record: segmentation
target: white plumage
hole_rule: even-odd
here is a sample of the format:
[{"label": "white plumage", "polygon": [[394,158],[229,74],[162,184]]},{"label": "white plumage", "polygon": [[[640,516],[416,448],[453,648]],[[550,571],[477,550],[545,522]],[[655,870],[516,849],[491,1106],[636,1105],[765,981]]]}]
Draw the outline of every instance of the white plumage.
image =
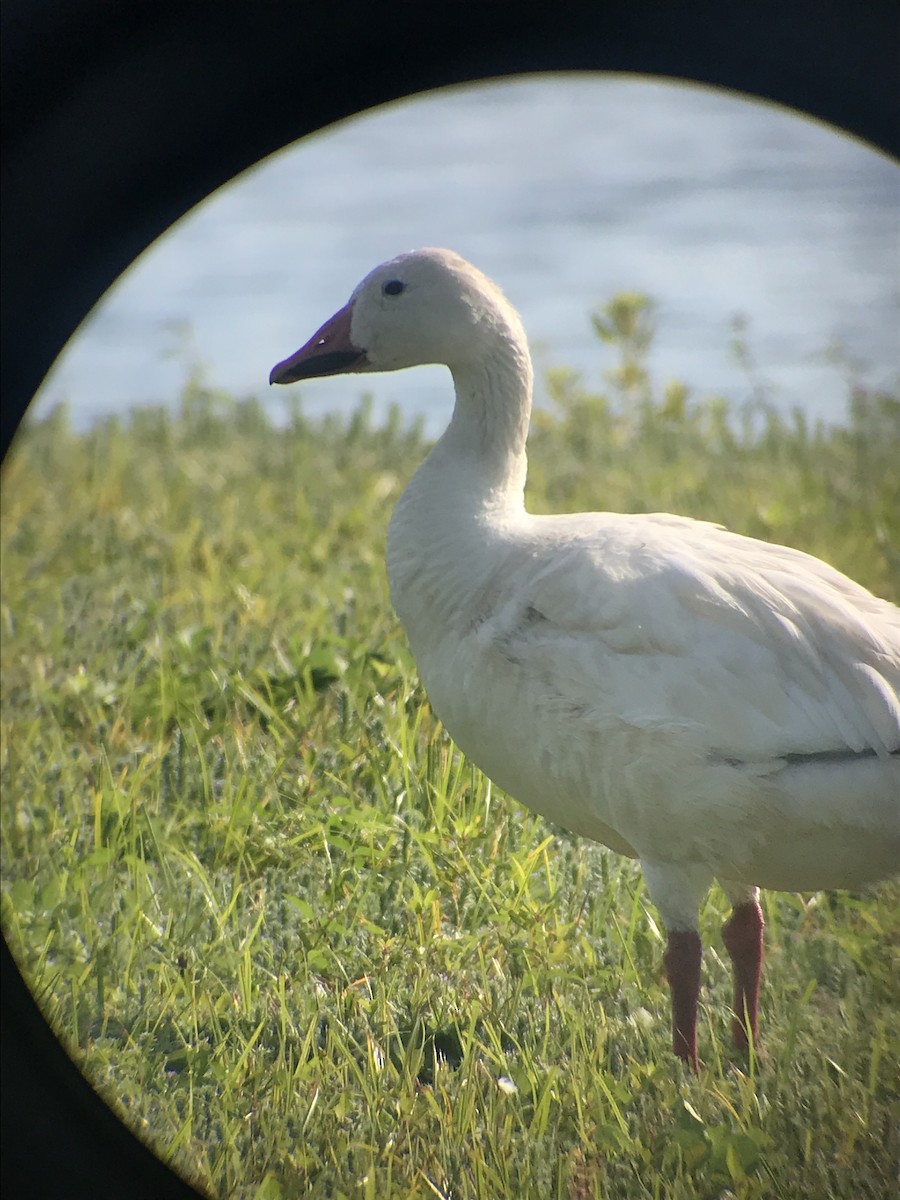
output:
[{"label": "white plumage", "polygon": [[434,708],[460,747],[502,788],[552,821],[641,860],[650,892],[670,935],[665,965],[672,985],[674,1050],[696,1066],[696,1013],[700,960],[697,914],[704,893],[717,876],[736,907],[724,935],[735,966],[735,1039],[745,1044],[748,1025],[754,1033],[763,943],[756,886],[793,890],[863,886],[900,870],[900,612],[824,563],[795,550],[736,535],[714,525],[668,514],[535,516],[524,511],[527,436],[533,371],[520,318],[492,282],[450,250],[421,250],[382,264],[357,287],[348,303],[302,349],[272,370],[273,383],[349,371],[391,370],[424,363],[446,363],[453,375],[457,398],[451,422],[400,499],[390,524],[387,559],[392,595]]}]

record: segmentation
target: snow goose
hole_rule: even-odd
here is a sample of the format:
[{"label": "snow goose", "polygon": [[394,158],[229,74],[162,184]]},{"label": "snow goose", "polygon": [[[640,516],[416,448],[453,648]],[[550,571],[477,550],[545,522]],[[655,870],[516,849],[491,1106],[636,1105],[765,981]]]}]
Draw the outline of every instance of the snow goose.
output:
[{"label": "snow goose", "polygon": [[409,483],[390,521],[387,561],[392,597],[434,708],[461,749],[509,794],[561,825],[641,861],[649,892],[666,926],[674,1052],[695,1068],[701,958],[698,907],[716,877],[734,906],[722,934],[735,971],[733,1038],[740,1047],[755,1037],[764,934],[757,887],[791,890],[860,888],[900,868],[900,611],[814,557],[681,516],[592,513],[558,516],[532,515],[525,511],[526,442],[532,398],[532,365],[521,320],[498,288],[467,261],[447,250],[426,249],[401,255],[370,272],[343,306],[300,350],[273,368],[269,382],[284,384],[313,377],[444,363],[451,371],[457,396],[450,424]]}]

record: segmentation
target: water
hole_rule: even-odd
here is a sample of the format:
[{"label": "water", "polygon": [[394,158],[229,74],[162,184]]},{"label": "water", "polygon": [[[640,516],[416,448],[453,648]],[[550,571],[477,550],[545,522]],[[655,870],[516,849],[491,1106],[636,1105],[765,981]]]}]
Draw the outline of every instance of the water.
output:
[{"label": "water", "polygon": [[[568,364],[598,384],[613,355],[592,334],[588,312],[622,288],[646,291],[660,303],[652,367],[658,375],[742,402],[751,389],[728,349],[730,321],[738,312],[748,317],[752,349],[775,404],[835,420],[844,412],[845,390],[838,372],[821,361],[824,348],[837,342],[862,363],[872,384],[888,382],[898,370],[899,168],[863,144],[790,112],[711,90],[610,75],[556,75],[430,93],[344,122],[273,156],[209,198],[153,245],[115,285],[77,332],[37,396],[38,412],[66,399],[78,424],[142,403],[171,403],[178,395],[188,362],[201,361],[211,383],[241,395],[265,393],[275,412],[283,412],[284,396],[265,387],[269,368],[304,342],[373,265],[419,244],[452,246],[496,279],[522,313],[539,365]],[[350,408],[369,390],[379,413],[395,401],[437,431],[450,412],[451,392],[445,370],[435,367],[389,375],[315,381],[300,386],[308,412]]]}]

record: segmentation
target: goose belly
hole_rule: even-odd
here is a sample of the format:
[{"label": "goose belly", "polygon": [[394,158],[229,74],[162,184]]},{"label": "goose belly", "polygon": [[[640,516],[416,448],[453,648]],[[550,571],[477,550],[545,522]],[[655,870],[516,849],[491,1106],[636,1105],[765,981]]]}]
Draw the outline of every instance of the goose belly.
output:
[{"label": "goose belly", "polygon": [[461,750],[498,785],[523,804],[574,833],[598,841],[617,852],[649,861],[704,864],[717,876],[769,888],[798,891],[865,886],[900,871],[900,760],[871,758],[845,764],[738,763],[717,757],[703,741],[703,731],[681,724],[640,727],[596,706],[588,713],[555,697],[539,680],[501,655],[486,657],[476,639],[456,638],[430,646],[416,655],[422,680],[434,709]]},{"label": "goose belly", "polygon": [[771,831],[746,868],[758,886],[779,890],[810,891],[825,889],[855,889],[869,886],[900,872],[900,756],[882,757],[870,756],[842,763],[816,762],[786,766],[774,772],[759,800],[763,815],[769,814]]},{"label": "goose belly", "polygon": [[465,639],[448,641],[416,653],[420,676],[432,706],[456,744],[491,780],[522,804],[572,832],[600,842],[619,853],[637,857],[637,851],[616,826],[603,783],[591,769],[597,746],[586,743],[583,729],[542,692],[536,682],[501,657],[485,663],[480,647],[468,645]]}]

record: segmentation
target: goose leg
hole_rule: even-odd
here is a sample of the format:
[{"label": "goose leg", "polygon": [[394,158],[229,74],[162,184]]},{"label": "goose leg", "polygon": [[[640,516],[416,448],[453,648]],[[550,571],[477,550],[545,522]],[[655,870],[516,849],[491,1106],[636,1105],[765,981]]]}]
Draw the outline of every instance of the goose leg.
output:
[{"label": "goose leg", "polygon": [[676,1056],[682,1059],[696,1072],[698,1068],[697,1041],[697,1028],[702,952],[702,943],[698,932],[690,930],[669,932],[667,947],[664,957],[665,969],[671,992],[673,1050]]},{"label": "goose leg", "polygon": [[698,1068],[697,1029],[702,953],[702,945],[698,929],[698,916],[700,901],[710,885],[712,876],[707,868],[692,864],[680,865],[652,863],[642,859],[642,865],[651,897],[659,910],[667,930],[667,947],[663,961],[671,993],[673,1051],[696,1072]]},{"label": "goose leg", "polygon": [[755,1044],[758,1038],[758,1002],[763,960],[763,944],[764,920],[758,900],[758,889],[723,882],[723,886],[733,905],[732,915],[722,927],[723,940],[732,962],[734,975],[734,1017],[732,1023],[732,1035],[735,1046],[740,1049],[747,1048],[751,1035]]}]

